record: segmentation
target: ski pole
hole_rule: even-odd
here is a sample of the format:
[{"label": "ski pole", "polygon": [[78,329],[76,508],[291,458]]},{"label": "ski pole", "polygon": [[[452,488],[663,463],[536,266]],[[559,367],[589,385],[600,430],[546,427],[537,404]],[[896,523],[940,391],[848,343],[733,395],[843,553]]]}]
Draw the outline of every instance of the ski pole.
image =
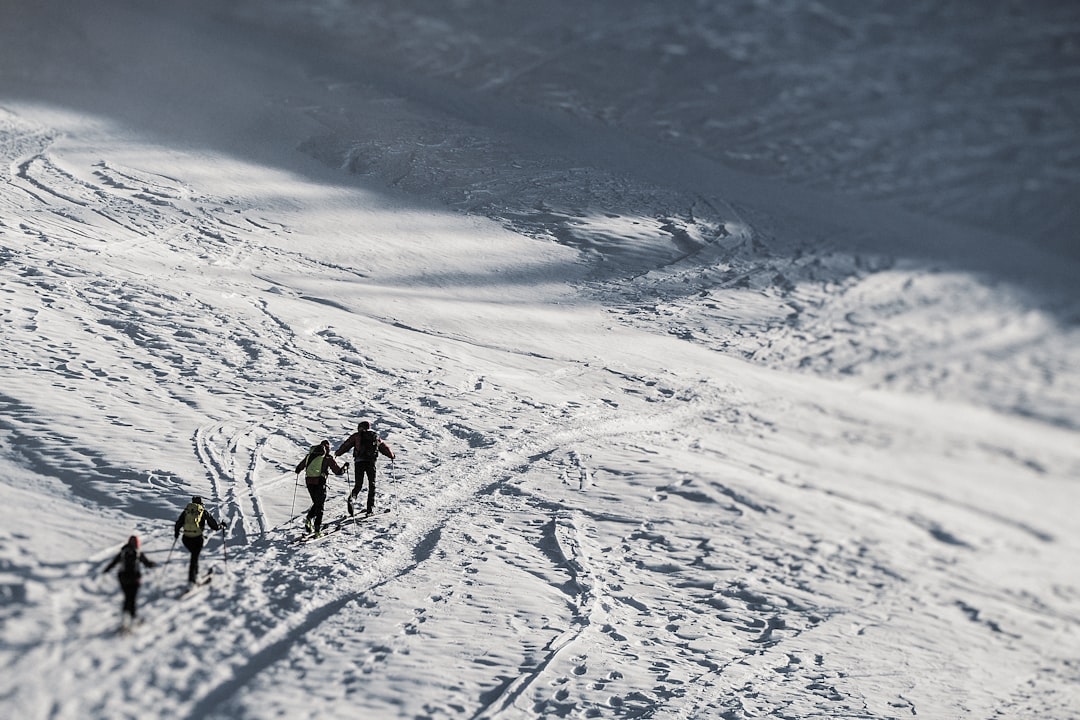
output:
[{"label": "ski pole", "polygon": [[294,516],[296,489],[299,484],[299,473],[297,473],[294,483],[294,490],[290,512],[290,517]]},{"label": "ski pole", "polygon": [[222,536],[222,542],[223,556],[224,568],[226,572],[228,572],[227,561],[226,536],[225,534],[226,524],[222,522],[220,529]]},{"label": "ski pole", "polygon": [[176,545],[178,539],[178,535],[174,535],[174,541],[171,547],[168,555],[164,565],[168,565]]}]

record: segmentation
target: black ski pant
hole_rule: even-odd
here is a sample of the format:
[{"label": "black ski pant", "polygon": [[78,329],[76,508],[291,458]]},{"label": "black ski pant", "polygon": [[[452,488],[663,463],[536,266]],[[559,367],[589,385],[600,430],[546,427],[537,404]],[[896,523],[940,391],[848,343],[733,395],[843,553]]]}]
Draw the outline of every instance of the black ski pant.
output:
[{"label": "black ski pant", "polygon": [[118,577],[124,594],[123,612],[134,618],[136,614],[136,600],[141,578],[137,575],[129,575],[121,573]]},{"label": "black ski pant", "polygon": [[196,536],[192,536],[184,535],[182,540],[185,547],[190,551],[189,574],[189,582],[194,583],[197,581],[198,573],[198,559],[204,545],[204,539],[201,534]]},{"label": "black ski pant", "polygon": [[319,480],[316,482],[307,482],[306,486],[313,504],[306,514],[307,519],[313,520],[314,528],[315,532],[320,532],[322,523],[324,508],[327,492],[326,480]]},{"label": "black ski pant", "polygon": [[374,460],[363,460],[354,458],[354,464],[356,476],[353,490],[350,495],[355,498],[360,496],[366,476],[368,486],[368,490],[366,502],[366,512],[372,512],[375,502],[375,490],[376,464]]}]

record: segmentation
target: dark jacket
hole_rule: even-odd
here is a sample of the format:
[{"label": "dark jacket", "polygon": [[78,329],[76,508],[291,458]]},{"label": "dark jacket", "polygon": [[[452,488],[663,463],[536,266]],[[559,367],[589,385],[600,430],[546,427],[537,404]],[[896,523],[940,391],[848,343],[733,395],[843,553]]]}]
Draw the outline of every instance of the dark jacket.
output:
[{"label": "dark jacket", "polygon": [[141,576],[141,571],[140,564],[149,568],[155,567],[156,563],[148,559],[139,549],[125,545],[103,571],[105,574],[122,561],[130,553],[135,553],[134,559],[129,563],[125,563],[118,574],[121,581],[138,581]]},{"label": "dark jacket", "polygon": [[361,441],[364,433],[371,433],[374,437],[378,453],[384,455],[392,460],[395,456],[389,446],[371,430],[361,430],[350,435],[339,447],[335,452],[335,456],[340,456],[350,450],[353,451],[355,463],[374,462],[378,457],[373,455],[369,451],[370,443],[366,444]]},{"label": "dark jacket", "polygon": [[[184,509],[174,524],[174,537],[178,537],[182,531],[186,537],[201,537],[208,523],[214,532],[220,529],[220,523],[201,505],[191,501]],[[189,512],[193,513],[193,527],[187,527],[185,520]]]},{"label": "dark jacket", "polygon": [[[312,447],[308,454],[295,468],[295,473],[305,472],[305,482],[311,484],[325,482],[330,471],[337,475],[342,475],[345,471],[321,445]],[[317,469],[312,461],[320,457],[323,461]]]}]

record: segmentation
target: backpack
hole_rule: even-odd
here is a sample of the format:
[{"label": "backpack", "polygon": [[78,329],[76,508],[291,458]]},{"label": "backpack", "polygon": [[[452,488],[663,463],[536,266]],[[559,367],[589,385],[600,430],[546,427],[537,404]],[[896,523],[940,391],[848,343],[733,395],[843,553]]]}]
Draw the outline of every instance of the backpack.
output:
[{"label": "backpack", "polygon": [[139,574],[139,551],[133,547],[125,546],[121,551],[121,567],[120,574],[131,576]]},{"label": "backpack", "polygon": [[356,460],[373,461],[377,458],[379,441],[377,434],[372,430],[368,429],[358,430],[355,441],[354,450],[354,456]]},{"label": "backpack", "polygon": [[205,511],[203,506],[193,503],[189,503],[184,512],[184,534],[187,536],[194,536],[201,535],[203,531],[202,525],[203,515]]},{"label": "backpack", "polygon": [[305,478],[318,478],[323,476],[325,472],[324,467],[325,451],[322,445],[314,446],[310,450],[305,468]]}]

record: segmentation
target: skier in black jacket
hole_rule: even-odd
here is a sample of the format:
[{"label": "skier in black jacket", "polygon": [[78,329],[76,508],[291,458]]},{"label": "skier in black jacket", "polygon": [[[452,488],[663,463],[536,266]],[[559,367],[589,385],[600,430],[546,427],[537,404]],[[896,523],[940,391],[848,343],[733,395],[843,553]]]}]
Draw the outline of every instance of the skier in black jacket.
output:
[{"label": "skier in black jacket", "polygon": [[348,462],[343,467],[339,466],[330,453],[330,444],[328,440],[324,440],[318,445],[312,446],[305,458],[296,466],[295,471],[298,475],[302,470],[305,474],[305,483],[313,504],[306,514],[305,527],[308,533],[313,533],[316,537],[320,537],[327,490],[327,478],[330,471],[339,476],[343,474],[348,467]]},{"label": "skier in black jacket", "polygon": [[136,600],[141,581],[141,565],[149,568],[156,567],[155,563],[143,555],[140,548],[141,544],[138,536],[132,534],[122,549],[103,571],[103,575],[119,564],[120,568],[118,575],[119,582],[124,594],[123,613],[123,627],[127,629],[136,618]]},{"label": "skier in black jacket", "polygon": [[370,421],[361,421],[358,425],[358,430],[346,439],[335,452],[335,456],[340,456],[351,449],[353,453],[356,475],[354,487],[348,498],[348,509],[351,516],[354,511],[353,502],[360,493],[366,476],[368,483],[368,490],[365,511],[368,515],[373,512],[375,500],[376,457],[381,454],[393,460],[395,456],[392,450],[371,428]]},{"label": "skier in black jacket", "polygon": [[214,532],[222,528],[217,520],[205,509],[201,496],[193,496],[191,502],[187,504],[174,524],[174,540],[183,532],[183,544],[189,551],[191,555],[189,565],[188,581],[192,586],[197,582],[198,572],[198,559],[204,545],[204,530],[208,523]]}]

